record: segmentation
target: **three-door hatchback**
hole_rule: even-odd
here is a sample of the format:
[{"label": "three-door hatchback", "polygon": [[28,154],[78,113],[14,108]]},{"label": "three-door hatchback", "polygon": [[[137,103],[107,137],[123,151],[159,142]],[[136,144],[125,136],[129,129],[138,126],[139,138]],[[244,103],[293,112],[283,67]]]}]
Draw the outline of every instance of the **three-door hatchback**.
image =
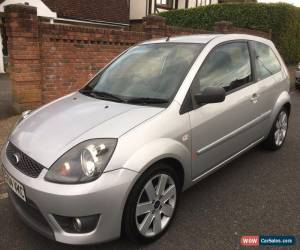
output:
[{"label": "three-door hatchback", "polygon": [[88,244],[102,242],[117,238],[123,233],[133,240],[149,242],[159,238],[167,229],[174,217],[180,193],[251,148],[260,143],[272,150],[280,149],[287,135],[289,113],[291,108],[289,92],[289,77],[285,64],[271,41],[254,36],[236,35],[199,35],[167,38],[145,42],[129,49],[102,70],[82,89],[33,111],[24,113],[3,148],[1,155],[12,204],[28,225],[44,235],[57,241],[72,244]]}]

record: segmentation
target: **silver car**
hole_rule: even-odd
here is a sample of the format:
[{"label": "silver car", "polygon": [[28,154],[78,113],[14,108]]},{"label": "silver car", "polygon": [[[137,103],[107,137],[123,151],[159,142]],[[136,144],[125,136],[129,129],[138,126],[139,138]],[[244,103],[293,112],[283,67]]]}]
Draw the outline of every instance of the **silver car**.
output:
[{"label": "silver car", "polygon": [[9,137],[8,141],[3,148],[1,156],[11,201],[16,210],[27,224],[40,233],[56,241],[72,244],[88,244],[104,242],[117,238],[124,234],[131,239],[141,242],[151,242],[164,234],[174,218],[180,193],[248,150],[261,143],[272,151],[281,148],[286,137],[291,106],[289,92],[289,76],[285,64],[271,41],[254,36],[234,34],[230,35],[200,35],[166,38],[145,42],[129,49],[104,68],[82,89],[31,112],[25,112]]}]

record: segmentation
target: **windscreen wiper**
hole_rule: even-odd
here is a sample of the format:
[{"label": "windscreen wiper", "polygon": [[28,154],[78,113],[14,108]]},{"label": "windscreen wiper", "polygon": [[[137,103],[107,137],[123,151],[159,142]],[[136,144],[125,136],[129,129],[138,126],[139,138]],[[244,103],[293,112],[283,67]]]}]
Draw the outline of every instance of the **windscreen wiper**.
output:
[{"label": "windscreen wiper", "polygon": [[136,98],[127,99],[127,103],[136,104],[164,104],[169,102],[169,100],[157,98],[140,97]]},{"label": "windscreen wiper", "polygon": [[87,95],[98,99],[109,100],[120,102],[126,102],[126,100],[116,95],[106,92],[98,91],[84,90],[80,90],[80,92]]}]

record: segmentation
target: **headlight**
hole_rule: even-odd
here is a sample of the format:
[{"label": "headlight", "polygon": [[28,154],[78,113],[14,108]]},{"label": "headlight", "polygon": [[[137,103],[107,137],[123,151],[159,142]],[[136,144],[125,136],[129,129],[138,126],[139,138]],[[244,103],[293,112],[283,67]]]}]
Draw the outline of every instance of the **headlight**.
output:
[{"label": "headlight", "polygon": [[102,174],[110,159],[113,153],[117,143],[117,139],[92,139],[79,144],[70,150],[66,153],[52,165],[45,177],[47,181],[59,183],[74,184],[84,183],[92,181],[98,178]]}]

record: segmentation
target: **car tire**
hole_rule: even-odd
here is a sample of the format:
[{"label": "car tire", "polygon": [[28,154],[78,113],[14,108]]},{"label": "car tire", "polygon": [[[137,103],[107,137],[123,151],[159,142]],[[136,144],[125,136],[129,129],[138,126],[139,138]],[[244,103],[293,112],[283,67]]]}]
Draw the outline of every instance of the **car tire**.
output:
[{"label": "car tire", "polygon": [[289,115],[287,108],[283,107],[280,111],[277,116],[270,132],[266,140],[264,141],[263,146],[266,149],[270,150],[275,151],[281,148],[285,141],[288,129]]},{"label": "car tire", "polygon": [[[174,218],[178,203],[181,186],[179,178],[174,168],[164,163],[157,163],[149,169],[138,179],[130,193],[125,206],[122,225],[123,233],[131,240],[136,242],[145,244],[153,242],[162,236],[167,230]],[[163,188],[158,188],[159,186]]]}]

